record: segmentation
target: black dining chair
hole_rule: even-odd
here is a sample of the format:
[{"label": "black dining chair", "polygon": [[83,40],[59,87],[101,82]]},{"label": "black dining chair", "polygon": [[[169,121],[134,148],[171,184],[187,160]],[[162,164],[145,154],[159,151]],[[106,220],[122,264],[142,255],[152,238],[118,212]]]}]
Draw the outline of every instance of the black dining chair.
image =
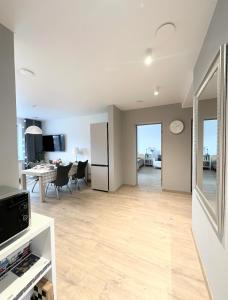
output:
[{"label": "black dining chair", "polygon": [[86,183],[87,184],[85,176],[86,175],[85,171],[86,173],[86,169],[88,162],[88,160],[84,161],[85,162],[80,161],[78,162],[76,174],[73,177],[73,178],[75,181],[75,183],[78,188],[79,191],[80,189],[80,182],[82,181]]},{"label": "black dining chair", "polygon": [[[33,193],[36,186],[39,180],[40,179],[36,176],[30,176],[30,179],[33,181],[30,183],[33,183],[32,192]],[[28,162],[26,165],[26,169],[31,169],[40,164],[40,162]]]},{"label": "black dining chair", "polygon": [[57,172],[56,179],[48,184],[46,190],[46,196],[50,184],[53,184],[55,188],[57,196],[58,200],[59,198],[59,190],[64,186],[66,186],[71,194],[72,192],[68,184],[69,182],[69,175],[68,175],[70,170],[72,166],[72,163],[68,164],[70,165],[65,166],[59,165],[57,168]]}]

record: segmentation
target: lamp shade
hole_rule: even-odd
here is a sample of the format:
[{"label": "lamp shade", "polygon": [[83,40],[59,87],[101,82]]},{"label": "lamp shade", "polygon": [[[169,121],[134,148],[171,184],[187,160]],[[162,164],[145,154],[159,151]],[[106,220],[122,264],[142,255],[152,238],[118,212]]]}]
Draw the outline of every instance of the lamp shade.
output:
[{"label": "lamp shade", "polygon": [[33,125],[31,126],[30,126],[25,130],[25,134],[42,135],[42,129],[37,126]]}]

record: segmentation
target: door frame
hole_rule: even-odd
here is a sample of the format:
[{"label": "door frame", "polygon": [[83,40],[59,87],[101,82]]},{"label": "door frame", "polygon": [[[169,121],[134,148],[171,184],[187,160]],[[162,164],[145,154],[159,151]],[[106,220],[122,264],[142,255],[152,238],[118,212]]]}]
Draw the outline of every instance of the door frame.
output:
[{"label": "door frame", "polygon": [[163,123],[161,122],[147,122],[149,123],[142,122],[144,123],[139,123],[135,124],[136,140],[135,158],[136,176],[136,184],[138,187],[138,176],[137,163],[138,145],[138,132],[137,128],[140,126],[153,125],[161,125],[161,154],[162,158],[161,165],[161,191],[163,187]]}]

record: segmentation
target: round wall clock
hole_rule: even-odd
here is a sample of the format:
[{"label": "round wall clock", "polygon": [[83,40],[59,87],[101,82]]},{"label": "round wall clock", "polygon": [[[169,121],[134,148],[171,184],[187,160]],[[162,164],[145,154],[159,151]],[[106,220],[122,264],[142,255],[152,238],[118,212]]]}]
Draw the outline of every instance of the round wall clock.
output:
[{"label": "round wall clock", "polygon": [[175,134],[179,134],[183,132],[184,128],[184,123],[182,121],[178,120],[175,120],[171,122],[169,128],[171,133]]}]

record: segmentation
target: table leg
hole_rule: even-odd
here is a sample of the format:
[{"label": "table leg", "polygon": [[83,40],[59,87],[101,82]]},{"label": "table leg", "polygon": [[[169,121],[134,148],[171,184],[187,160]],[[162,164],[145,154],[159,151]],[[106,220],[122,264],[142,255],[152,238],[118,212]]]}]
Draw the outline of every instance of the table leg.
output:
[{"label": "table leg", "polygon": [[45,202],[45,189],[43,181],[43,177],[41,176],[39,176],[39,188],[40,202]]},{"label": "table leg", "polygon": [[22,174],[21,179],[21,181],[22,189],[25,190],[27,189],[26,179],[26,175],[24,174]]},{"label": "table leg", "polygon": [[85,170],[85,181],[87,185],[88,183],[88,163]]}]

